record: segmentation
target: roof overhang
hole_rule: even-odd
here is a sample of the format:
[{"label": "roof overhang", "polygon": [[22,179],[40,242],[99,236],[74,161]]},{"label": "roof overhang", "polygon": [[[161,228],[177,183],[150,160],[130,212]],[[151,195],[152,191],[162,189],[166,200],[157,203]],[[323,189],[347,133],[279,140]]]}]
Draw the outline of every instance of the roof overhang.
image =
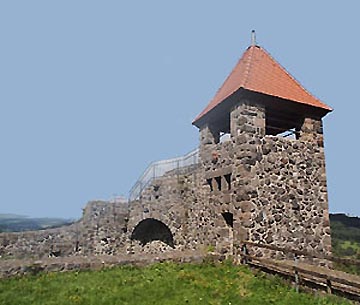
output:
[{"label": "roof overhang", "polygon": [[280,112],[292,113],[306,117],[322,118],[334,109],[326,109],[312,106],[307,104],[285,99],[278,97],[256,92],[242,88],[240,88],[235,92],[211,109],[206,113],[192,122],[194,126],[201,128],[205,125],[210,124],[216,124],[225,118],[229,118],[231,110],[239,104],[245,101],[252,103],[261,105],[270,110]]}]

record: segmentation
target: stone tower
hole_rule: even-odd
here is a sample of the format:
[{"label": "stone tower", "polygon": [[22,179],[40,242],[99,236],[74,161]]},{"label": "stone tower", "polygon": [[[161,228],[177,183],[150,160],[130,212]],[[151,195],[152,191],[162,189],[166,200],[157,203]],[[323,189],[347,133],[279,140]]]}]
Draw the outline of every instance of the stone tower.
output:
[{"label": "stone tower", "polygon": [[245,240],[279,246],[305,250],[322,252],[330,254],[331,246],[326,178],[322,118],[332,109],[313,96],[307,91],[261,47],[254,44],[249,47],[209,104],[192,123],[200,129],[201,176],[203,180],[200,197],[204,207],[212,211],[214,226],[207,239],[222,253],[234,253]]}]

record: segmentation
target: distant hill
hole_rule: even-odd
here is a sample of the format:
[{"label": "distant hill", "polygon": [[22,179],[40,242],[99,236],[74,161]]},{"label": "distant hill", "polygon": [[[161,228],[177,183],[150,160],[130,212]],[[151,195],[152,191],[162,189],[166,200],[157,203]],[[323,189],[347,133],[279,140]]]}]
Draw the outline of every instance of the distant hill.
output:
[{"label": "distant hill", "polygon": [[360,218],[356,217],[348,216],[344,214],[330,214],[330,218],[332,237],[333,240],[346,241],[352,242],[360,244]]},{"label": "distant hill", "polygon": [[336,214],[330,214],[330,220],[333,222],[337,222],[341,223],[345,226],[347,227],[360,228],[360,218],[356,216],[349,216],[343,213],[338,213]]},{"label": "distant hill", "polygon": [[39,230],[49,228],[53,228],[61,226],[70,224],[75,221],[71,219],[51,218],[32,218],[20,215],[10,214],[0,214],[0,232],[14,232],[34,230]]},{"label": "distant hill", "polygon": [[26,216],[14,214],[0,214],[0,221],[4,219],[19,218],[25,218]]},{"label": "distant hill", "polygon": [[[351,258],[360,260],[360,218],[348,216],[344,214],[331,214],[330,218],[332,241],[332,251],[334,256]],[[344,264],[339,264],[335,263],[336,267],[350,273],[360,274],[360,266]]]}]

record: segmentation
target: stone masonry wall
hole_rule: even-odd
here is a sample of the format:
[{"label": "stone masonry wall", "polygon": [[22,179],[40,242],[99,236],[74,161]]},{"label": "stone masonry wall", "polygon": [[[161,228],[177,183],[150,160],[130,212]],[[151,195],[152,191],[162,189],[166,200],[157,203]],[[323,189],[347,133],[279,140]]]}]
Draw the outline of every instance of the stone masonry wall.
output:
[{"label": "stone masonry wall", "polygon": [[[173,171],[160,178],[154,180],[151,184],[142,194],[140,199],[130,203],[129,218],[128,226],[129,230],[127,237],[128,242],[127,247],[128,253],[168,251],[175,249],[179,250],[196,248],[196,240],[189,238],[188,229],[194,225],[189,217],[189,212],[194,201],[196,203],[196,187],[198,167],[189,167],[179,171]],[[153,247],[145,246],[141,246],[138,240],[131,239],[132,234],[138,225],[146,219],[154,219],[160,221],[169,228],[174,240],[174,247],[159,242]]]},{"label": "stone masonry wall", "polygon": [[128,213],[127,206],[123,204],[118,204],[100,201],[89,202],[84,210],[83,218],[73,224],[53,229],[34,231],[3,233],[0,234],[0,256],[7,258],[41,258],[51,256],[66,256],[96,254],[114,254],[121,253],[124,248],[126,234],[126,225]]},{"label": "stone masonry wall", "polygon": [[3,233],[0,234],[0,256],[4,258],[35,258],[48,257],[52,253],[57,255],[66,256],[70,255],[76,252],[76,248],[78,244],[79,230],[79,223],[61,227],[53,229],[34,231]]},{"label": "stone masonry wall", "polygon": [[83,253],[88,255],[93,254],[121,254],[125,253],[125,245],[127,229],[128,215],[128,204],[103,201],[94,201],[86,205],[81,222],[82,224],[81,237]]},{"label": "stone masonry wall", "polygon": [[[229,238],[236,251],[244,240],[293,248],[323,252],[330,254],[331,250],[330,228],[329,223],[323,142],[321,120],[306,118],[298,140],[269,136],[265,136],[265,109],[259,105],[250,104],[244,101],[231,112],[231,141],[216,144],[216,137],[212,133],[211,127],[207,126],[201,130],[201,157],[203,164],[204,175],[210,185],[207,189],[205,204],[209,204],[216,215],[217,247],[220,252],[233,251],[229,247]],[[228,212],[233,213],[233,229],[226,225],[225,221],[221,221],[221,213]],[[224,177],[231,174],[230,187]],[[220,192],[217,180],[221,179],[222,189]],[[261,250],[260,256],[265,253]]]}]

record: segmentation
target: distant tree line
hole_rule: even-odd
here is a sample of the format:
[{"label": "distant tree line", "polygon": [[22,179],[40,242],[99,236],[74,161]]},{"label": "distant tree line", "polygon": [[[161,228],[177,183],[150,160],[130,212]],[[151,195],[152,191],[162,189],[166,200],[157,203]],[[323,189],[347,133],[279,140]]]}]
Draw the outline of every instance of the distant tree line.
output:
[{"label": "distant tree line", "polygon": [[25,217],[3,218],[0,217],[0,232],[17,232],[35,230],[39,230],[49,228],[54,228],[65,225],[72,224],[73,220],[64,219],[50,218],[29,218]]}]

